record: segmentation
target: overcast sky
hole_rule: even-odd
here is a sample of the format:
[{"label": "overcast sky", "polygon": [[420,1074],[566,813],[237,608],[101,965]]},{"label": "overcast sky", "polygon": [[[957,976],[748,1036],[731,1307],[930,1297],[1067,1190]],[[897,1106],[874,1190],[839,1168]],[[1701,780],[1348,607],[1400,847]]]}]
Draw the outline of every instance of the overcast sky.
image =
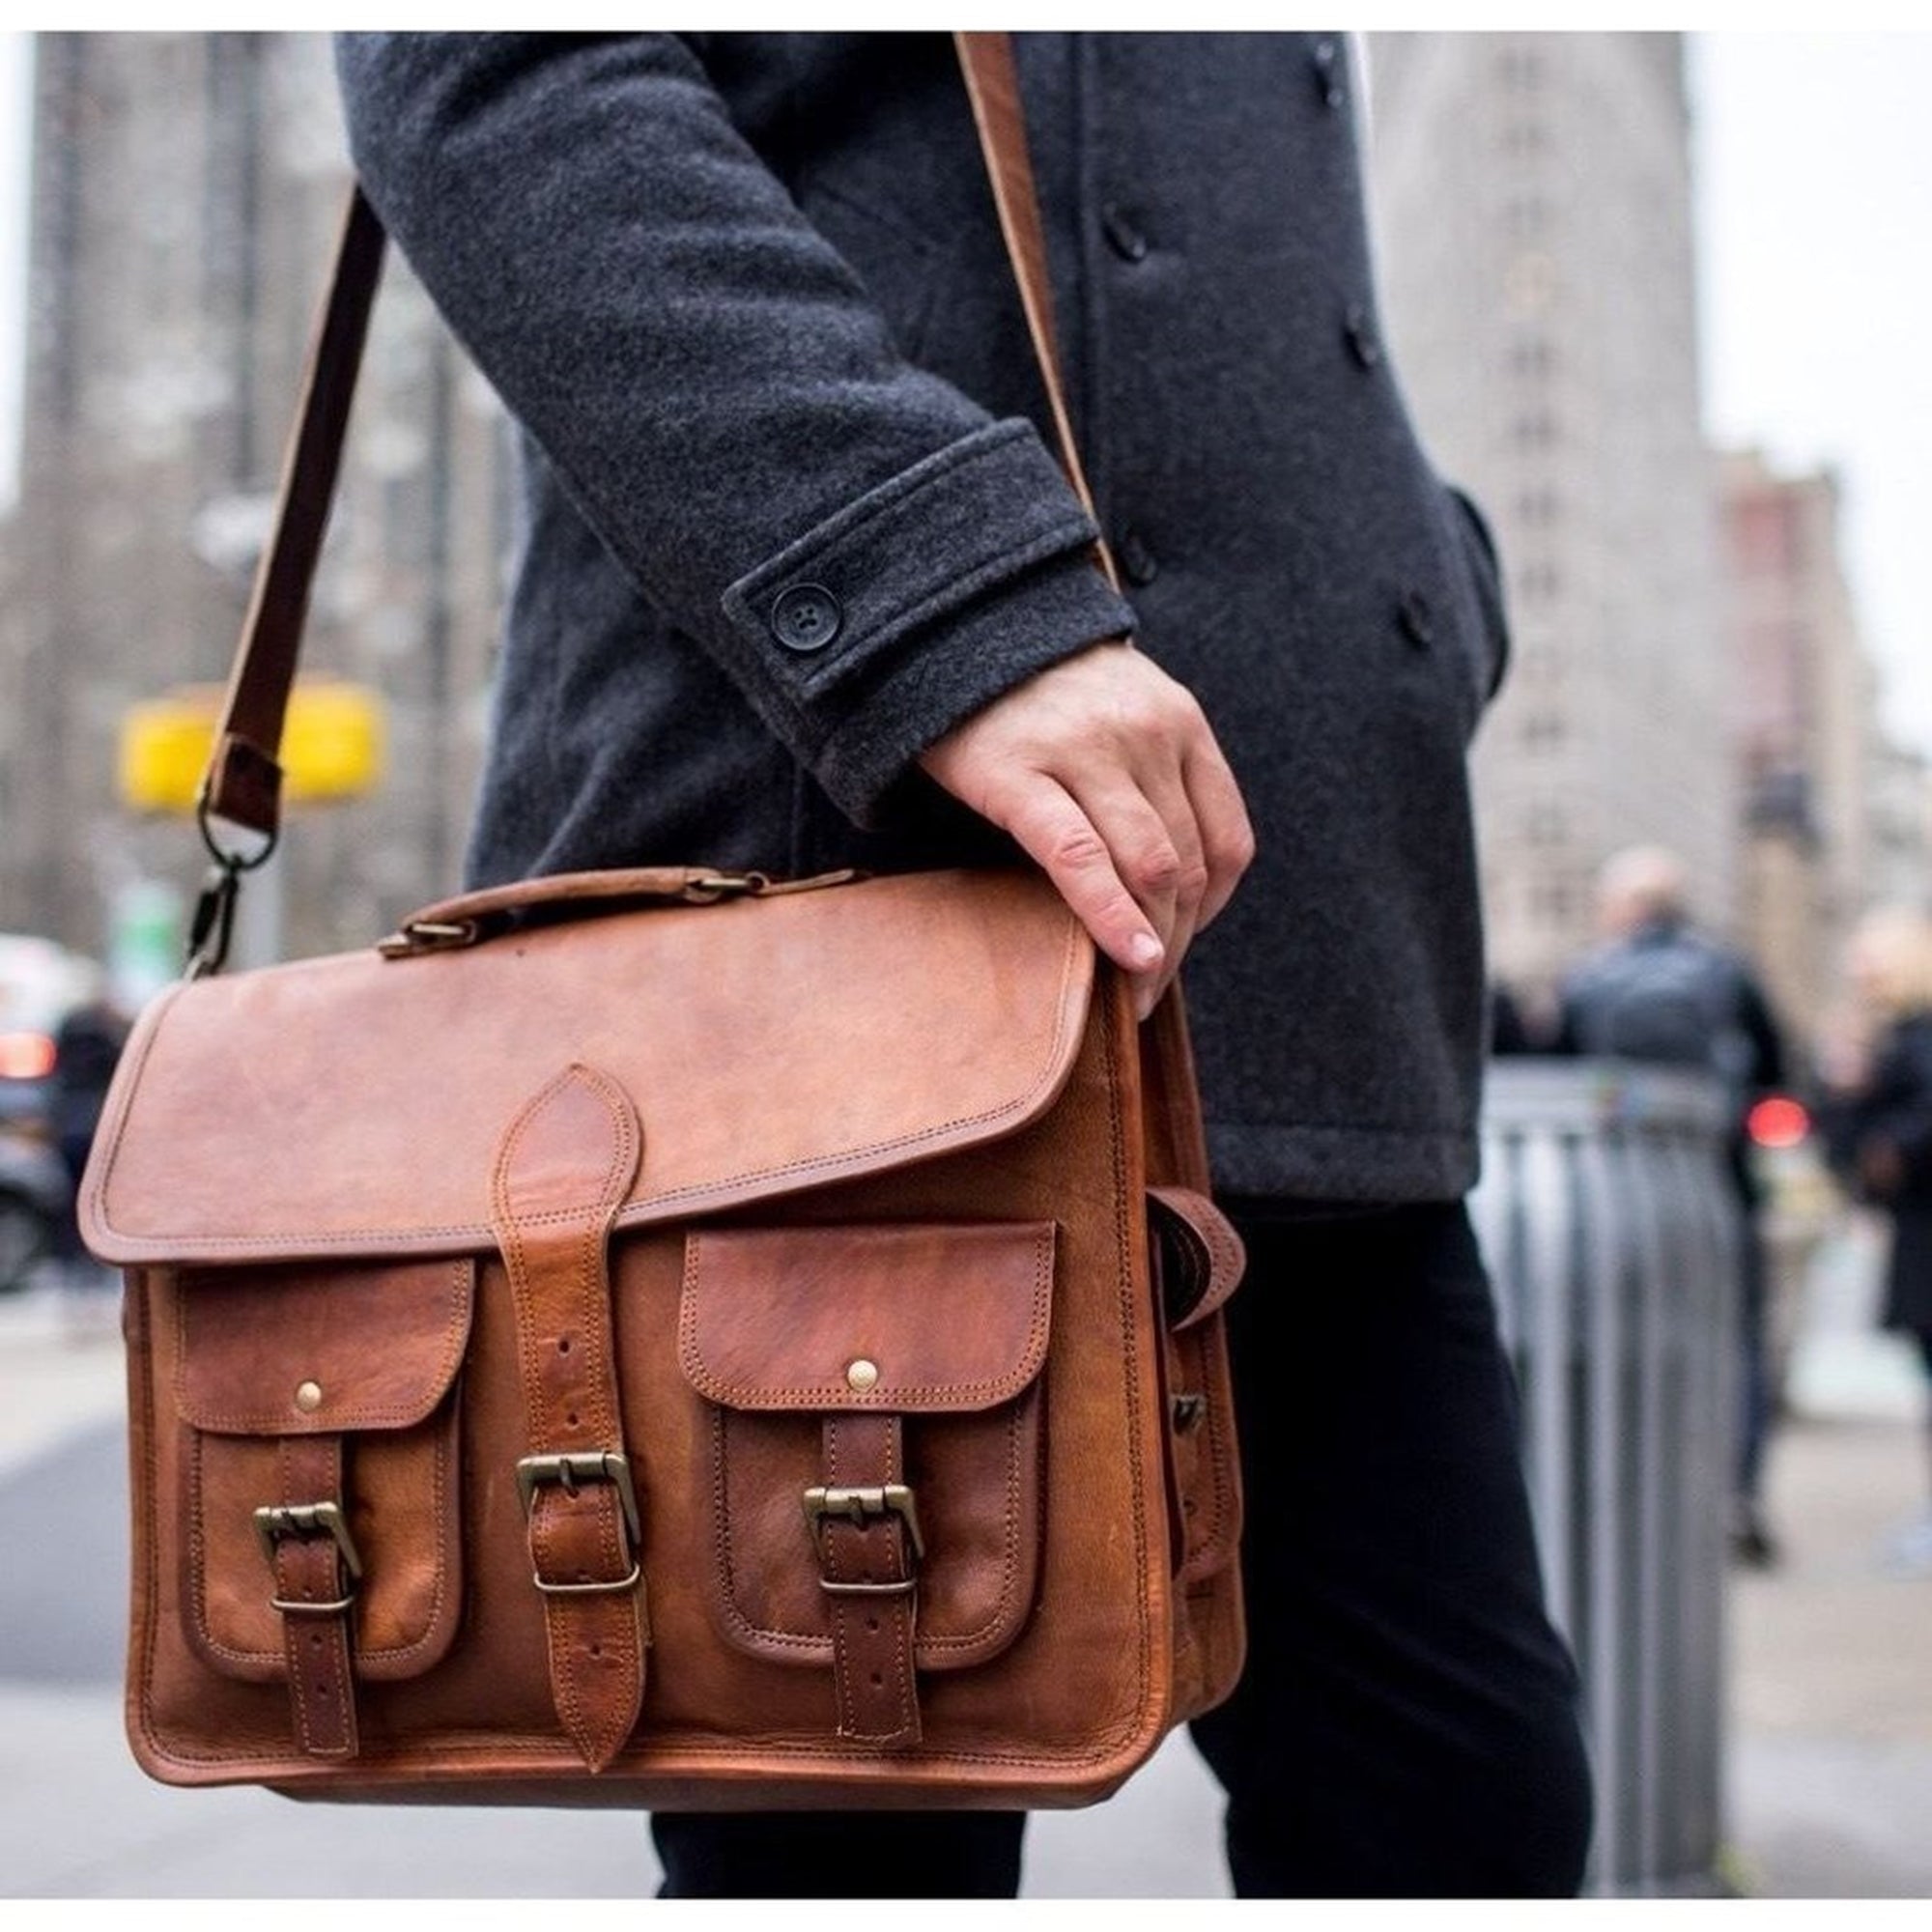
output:
[{"label": "overcast sky", "polygon": [[1691,69],[1696,123],[1706,422],[1717,440],[1761,443],[1786,465],[1835,467],[1844,491],[1844,531],[1854,593],[1885,683],[1887,718],[1905,740],[1932,753],[1932,618],[1928,617],[1927,563],[1932,556],[1932,34],[1722,33],[1693,36]]},{"label": "overcast sky", "polygon": [[[1705,33],[1691,36],[1707,423],[1715,440],[1760,443],[1785,466],[1834,466],[1844,488],[1846,543],[1855,595],[1886,684],[1886,717],[1906,740],[1932,753],[1932,654],[1924,579],[1932,543],[1932,33]],[[0,484],[10,496],[17,418],[24,265],[28,35],[0,33]]]}]

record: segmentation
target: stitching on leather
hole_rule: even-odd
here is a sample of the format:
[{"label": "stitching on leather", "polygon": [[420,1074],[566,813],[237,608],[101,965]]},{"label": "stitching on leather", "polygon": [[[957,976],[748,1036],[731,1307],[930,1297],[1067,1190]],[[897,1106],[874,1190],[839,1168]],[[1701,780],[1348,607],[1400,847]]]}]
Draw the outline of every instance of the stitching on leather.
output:
[{"label": "stitching on leather", "polygon": [[[1130,1197],[1122,1099],[1121,1068],[1112,1017],[1102,1009],[1100,1032],[1106,1069],[1112,1161],[1116,1188],[1115,1226],[1117,1264],[1117,1305],[1121,1330],[1125,1414],[1130,1418],[1125,1446],[1136,1551],[1147,1550],[1146,1471],[1139,1459],[1137,1435],[1130,1422],[1136,1411],[1134,1396],[1141,1378],[1134,1344],[1134,1292],[1132,1264],[1135,1221],[1139,1221],[1145,1242],[1145,1209]],[[1136,1705],[1145,1709],[1149,1693],[1150,1612],[1144,1581],[1148,1569],[1144,1559],[1139,1567],[1144,1585],[1134,1593],[1140,1640],[1136,1648]]]},{"label": "stitching on leather", "polygon": [[1213,1504],[1210,1527],[1197,1549],[1190,1551],[1180,1571],[1183,1582],[1201,1581],[1218,1575],[1234,1556],[1238,1545],[1238,1526],[1232,1507],[1233,1490],[1230,1473],[1234,1459],[1223,1420],[1224,1407],[1232,1414],[1225,1375],[1226,1362],[1210,1349],[1205,1332],[1200,1341],[1203,1384],[1208,1395],[1207,1417],[1209,1438],[1209,1471]]},{"label": "stitching on leather", "polygon": [[[432,1505],[436,1557],[431,1604],[422,1631],[406,1643],[365,1650],[357,1646],[352,1655],[362,1662],[402,1662],[433,1645],[440,1633],[439,1628],[449,1580],[448,1547],[452,1529],[460,1539],[460,1528],[445,1512],[450,1443],[450,1430],[439,1429],[434,1439]],[[202,1634],[212,1648],[238,1661],[268,1661],[280,1653],[257,1653],[228,1649],[210,1638],[204,1624]],[[196,1433],[196,1453],[198,1458],[200,1437]]]},{"label": "stitching on leather", "polygon": [[793,1634],[761,1629],[744,1617],[735,1601],[735,1582],[729,1553],[728,1493],[725,1481],[726,1456],[724,1441],[728,1411],[712,1404],[712,1507],[714,1562],[713,1578],[717,1606],[726,1623],[743,1635],[763,1637],[788,1647],[812,1649],[814,1660],[833,1651],[833,1639],[812,1634]]},{"label": "stitching on leather", "polygon": [[194,982],[184,980],[160,995],[150,1011],[153,1017],[143,1016],[146,1029],[135,1057],[113,1127],[105,1162],[101,1166],[98,1181],[85,1189],[87,1205],[96,1209],[102,1227],[113,1230],[106,1211],[106,1194],[133,1111],[134,1095],[139,1092],[146,1066],[158,1040],[163,1023],[173,1007]]},{"label": "stitching on leather", "polygon": [[[842,1736],[858,1736],[861,1729],[852,1709],[850,1690],[851,1662],[849,1627],[835,1605],[830,1616],[833,1656],[832,1660],[837,1731]],[[839,1478],[837,1418],[828,1418],[824,1426],[825,1477],[828,1485],[838,1486]],[[828,1524],[822,1535],[821,1555],[825,1575],[834,1581],[840,1580],[839,1539],[835,1528]]]},{"label": "stitching on leather", "polygon": [[[713,1526],[713,1577],[720,1613],[743,1640],[808,1652],[819,1662],[835,1650],[835,1639],[807,1631],[790,1631],[752,1621],[738,1603],[738,1580],[730,1548],[730,1493],[726,1477],[727,1408],[713,1402],[711,1508]],[[1020,1577],[1020,1478],[1022,1417],[1018,1401],[1037,1379],[1037,1369],[1009,1398],[1015,1406],[1007,1421],[1007,1552],[994,1606],[977,1630],[925,1635],[919,1643],[931,1652],[973,1650],[998,1634],[1009,1613]],[[1034,1239],[1034,1312],[1037,1323],[1050,1321],[1057,1225],[1048,1225]],[[694,1231],[684,1245],[684,1290],[696,1288],[700,1231]],[[685,1327],[680,1309],[680,1357]],[[898,1399],[921,1391],[894,1391]],[[810,1406],[809,1401],[799,1401],[798,1411]],[[1030,1328],[1027,1350],[1034,1347]],[[803,1394],[834,1392],[820,1389]]]},{"label": "stitching on leather", "polygon": [[[724,1195],[748,1183],[810,1173],[831,1179],[855,1164],[1028,1111],[1037,1094],[1053,1082],[1070,1019],[1068,992],[1085,931],[1069,918],[1054,1026],[1042,1067],[1020,1097],[911,1133],[826,1156],[803,1159],[639,1197],[615,1216],[614,1226],[628,1229],[671,1217],[657,1211],[695,1198]],[[488,1224],[468,1223],[428,1227],[360,1229],[283,1236],[196,1236],[192,1245],[199,1251],[243,1250],[251,1254],[307,1253],[374,1241],[492,1238],[495,1231]],[[102,1172],[98,1218],[103,1230],[134,1250],[141,1260],[165,1263],[185,1237],[125,1236],[107,1216],[105,1195],[119,1153],[127,1118],[125,1113]],[[532,1227],[568,1216],[541,1215],[530,1218]],[[139,1080],[139,1065],[128,1091],[131,1094]]]},{"label": "stitching on leather", "polygon": [[[543,1087],[519,1114],[499,1146],[492,1173],[491,1193],[497,1242],[511,1277],[526,1430],[533,1449],[546,1448],[555,1432],[537,1356],[538,1293],[530,1267],[525,1233],[539,1226],[575,1225],[580,1231],[572,1260],[575,1311],[587,1357],[572,1380],[587,1394],[598,1440],[607,1447],[620,1440],[609,1406],[616,1372],[610,1342],[609,1299],[596,1305],[612,1217],[639,1155],[639,1130],[630,1097],[599,1068],[574,1061]],[[574,1633],[599,1630],[615,1612],[587,1600],[545,1599],[545,1621],[553,1697],[566,1730],[585,1758],[602,1758],[607,1744],[619,1745],[634,1723],[633,1692],[642,1695],[642,1637],[635,1597],[623,1606],[629,1636],[622,1676],[611,1684],[613,1710],[582,1677],[584,1660],[575,1651]],[[513,1171],[516,1153],[540,1115],[573,1083],[582,1084],[603,1105],[612,1133],[602,1183],[594,1197],[565,1208],[533,1215],[516,1212]],[[613,1572],[624,1563],[615,1498],[599,1496],[591,1523]],[[528,1537],[540,1570],[552,1541],[545,1497],[538,1497]],[[532,1422],[542,1424],[543,1441],[537,1441]]]},{"label": "stitching on leather", "polygon": [[[577,1760],[556,1750],[554,1736],[519,1731],[480,1741],[438,1740],[432,1754],[417,1745],[393,1753],[363,1753],[358,1759],[358,1772],[394,1764],[417,1779],[438,1761],[521,1749],[531,1753],[510,1776],[538,1777],[552,1772],[582,1769]],[[1144,1728],[1138,1717],[1112,1725],[1082,1749],[1060,1752],[1001,1752],[958,1749],[910,1750],[905,1761],[934,1768],[956,1764],[986,1764],[1050,1771],[1100,1763]],[[786,1738],[741,1744],[706,1740],[695,1747],[698,1758],[765,1758],[781,1756],[870,1769],[877,1759],[834,1746],[816,1746]],[[257,1748],[212,1753],[163,1746],[144,1695],[142,1732],[156,1757],[181,1764],[255,1764],[286,1768],[265,1773],[262,1782],[303,1782],[311,1767],[263,1755]],[[683,1776],[674,1754],[684,1734],[657,1738],[647,1749],[670,1755],[670,1762],[638,1775],[671,1777]],[[626,1776],[620,1769],[602,1774],[607,1781]]]},{"label": "stitching on leather", "polygon": [[[173,1297],[177,1337],[177,1358],[173,1382],[178,1406],[196,1429],[216,1433],[244,1433],[251,1435],[302,1436],[391,1427],[411,1427],[425,1421],[444,1400],[462,1360],[470,1325],[475,1263],[465,1257],[450,1264],[451,1288],[440,1355],[430,1381],[431,1392],[427,1409],[417,1402],[380,1409],[355,1409],[326,1427],[293,1430],[275,1426],[287,1420],[278,1412],[260,1411],[207,1417],[187,1414],[191,1405],[185,1388],[189,1344],[187,1312],[190,1283],[206,1278],[214,1279],[213,1271],[205,1267],[178,1270]],[[393,1270],[397,1263],[370,1264]]]},{"label": "stitching on leather", "polygon": [[1044,1363],[1046,1335],[1050,1320],[1053,1253],[1056,1230],[1050,1223],[1035,1236],[1035,1272],[1032,1314],[1020,1364],[1007,1375],[987,1380],[893,1386],[859,1397],[844,1383],[750,1385],[726,1381],[713,1374],[698,1352],[696,1300],[699,1252],[704,1236],[698,1229],[688,1234],[678,1329],[679,1364],[695,1388],[711,1400],[742,1405],[810,1406],[830,1397],[844,1410],[897,1409],[907,1402],[940,1397],[981,1398],[987,1406],[1013,1398],[1036,1378]]},{"label": "stitching on leather", "polygon": [[[293,1617],[284,1616],[282,1626],[283,1651],[298,1737],[304,1750],[314,1751],[308,1695],[304,1688],[299,1651],[300,1627]],[[284,1438],[276,1442],[278,1484],[282,1499],[289,1498],[293,1480],[290,1465],[288,1440]],[[293,1594],[292,1584],[284,1582],[282,1557],[287,1545],[277,1543],[271,1564],[277,1595]]]}]

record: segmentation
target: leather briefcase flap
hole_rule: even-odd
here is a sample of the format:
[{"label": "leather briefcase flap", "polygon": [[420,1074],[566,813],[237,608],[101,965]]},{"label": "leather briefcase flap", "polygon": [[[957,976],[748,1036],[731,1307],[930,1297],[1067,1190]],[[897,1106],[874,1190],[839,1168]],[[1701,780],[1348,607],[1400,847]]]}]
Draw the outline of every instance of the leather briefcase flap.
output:
[{"label": "leather briefcase flap", "polygon": [[469,950],[386,960],[373,950],[182,985],[148,1009],[122,1061],[80,1208],[95,1253],[124,1265],[491,1251],[492,1166],[505,1127],[532,1094],[573,1060],[598,1065],[632,1097],[645,1137],[639,1176],[616,1215],[619,1229],[684,1219],[972,1147],[1019,1130],[1053,1104],[1075,1060],[1094,981],[1092,944],[1042,877],[1020,872],[910,874],[759,900],[654,908],[510,932]]},{"label": "leather briefcase flap", "polygon": [[183,1420],[207,1433],[272,1436],[406,1428],[424,1421],[448,1393],[463,1357],[471,1319],[475,1268],[466,1260],[387,1265],[291,1264],[237,1270],[185,1269],[175,1283],[178,1402]]},{"label": "leather briefcase flap", "polygon": [[679,1359],[688,1381],[712,1402],[737,1409],[885,1410],[911,1413],[980,1410],[1010,1400],[1032,1381],[1045,1359],[1053,1281],[1053,1224],[912,1225],[695,1231],[688,1236],[679,1325]]}]

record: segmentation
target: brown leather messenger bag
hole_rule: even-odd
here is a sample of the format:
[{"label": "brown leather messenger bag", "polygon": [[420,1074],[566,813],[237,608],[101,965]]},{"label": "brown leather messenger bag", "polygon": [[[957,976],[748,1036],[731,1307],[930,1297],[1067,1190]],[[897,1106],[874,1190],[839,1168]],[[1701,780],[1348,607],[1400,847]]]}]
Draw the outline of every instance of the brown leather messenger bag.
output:
[{"label": "brown leather messenger bag", "polygon": [[[126,1272],[134,1524],[128,1726],[140,1764],[177,1785],[258,1781],[304,1798],[679,1807],[1071,1805],[1107,1796],[1180,1720],[1225,1696],[1240,1670],[1239,1492],[1221,1309],[1241,1272],[1239,1242],[1210,1203],[1195,1085],[1178,999],[1138,1028],[1126,987],[1040,876],[1016,870],[778,882],[694,866],[545,878],[431,905],[367,952],[219,976],[242,858],[218,845],[213,816],[274,838],[281,724],[383,245],[381,225],[355,197],[204,796],[203,830],[219,861],[195,928],[190,977],[145,1011],[122,1063],[82,1191],[89,1243]],[[1007,37],[962,34],[960,54],[1069,475],[1082,490],[1054,358],[1040,232]]]}]

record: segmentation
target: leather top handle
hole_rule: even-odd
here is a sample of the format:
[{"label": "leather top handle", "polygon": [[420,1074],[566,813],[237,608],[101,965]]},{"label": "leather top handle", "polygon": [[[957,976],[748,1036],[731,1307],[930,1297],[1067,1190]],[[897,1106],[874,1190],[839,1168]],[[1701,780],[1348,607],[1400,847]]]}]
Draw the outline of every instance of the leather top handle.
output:
[{"label": "leather top handle", "polygon": [[[352,402],[383,259],[385,236],[379,216],[358,185],[352,191],[286,456],[271,534],[262,557],[196,808],[203,836],[227,877],[231,904],[234,874],[264,860],[279,833],[282,734],[316,566],[326,531]],[[953,36],[1001,223],[1047,394],[1062,465],[1083,506],[1093,515],[1093,502],[1074,442],[1055,344],[1046,255],[1009,35],[981,31]],[[245,856],[221,849],[209,825],[213,815],[263,836],[269,845]],[[1097,546],[1100,566],[1116,589],[1120,581],[1103,541]],[[207,971],[220,962],[196,947]]]}]

